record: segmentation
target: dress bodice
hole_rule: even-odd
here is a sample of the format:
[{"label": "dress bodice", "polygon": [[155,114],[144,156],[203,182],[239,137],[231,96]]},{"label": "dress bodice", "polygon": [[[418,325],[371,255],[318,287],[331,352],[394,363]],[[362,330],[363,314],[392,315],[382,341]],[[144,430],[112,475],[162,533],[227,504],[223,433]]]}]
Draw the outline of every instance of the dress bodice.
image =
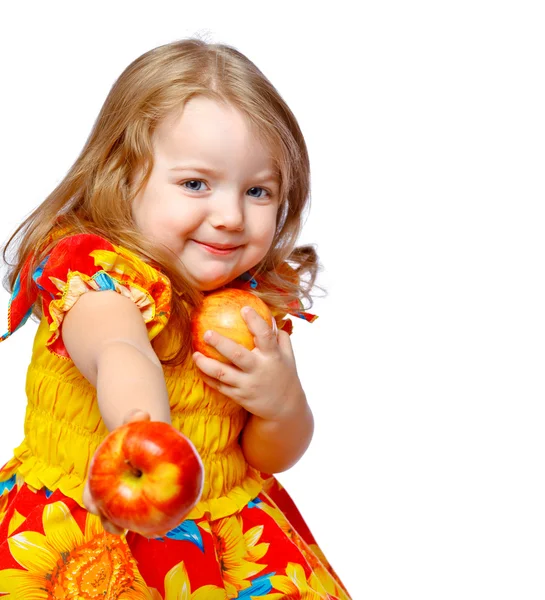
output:
[{"label": "dress bodice", "polygon": [[[35,488],[58,489],[81,504],[84,485],[92,456],[108,432],[100,414],[95,389],[81,374],[65,349],[60,332],[64,316],[82,294],[90,291],[113,290],[131,299],[140,308],[151,341],[163,333],[157,341],[165,356],[170,355],[174,341],[168,330],[171,290],[168,278],[129,251],[93,234],[79,234],[63,238],[32,274],[34,285],[30,288],[16,281],[9,309],[9,329],[3,340],[25,323],[35,302],[42,302],[43,315],[35,339],[27,376],[26,389],[28,401],[24,425],[25,437],[6,466]],[[188,517],[194,519],[208,512],[211,519],[233,514],[259,493],[262,484],[261,475],[246,462],[238,440],[247,418],[247,412],[233,401],[205,384],[189,357],[182,365],[163,367],[170,403],[172,424],[193,442],[204,463],[205,479],[201,500]]]}]

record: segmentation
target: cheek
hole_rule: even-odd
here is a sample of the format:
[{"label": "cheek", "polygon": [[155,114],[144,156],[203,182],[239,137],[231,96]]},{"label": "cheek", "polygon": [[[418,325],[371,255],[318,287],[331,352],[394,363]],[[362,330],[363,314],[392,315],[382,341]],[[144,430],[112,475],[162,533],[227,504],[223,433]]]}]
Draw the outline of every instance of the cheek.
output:
[{"label": "cheek", "polygon": [[132,210],[133,218],[138,229],[145,234],[149,234],[153,232],[153,230],[157,228],[157,212],[150,209],[149,201],[142,199],[139,202],[136,198]]},{"label": "cheek", "polygon": [[154,191],[153,181],[150,180],[144,189],[140,191],[133,201],[131,210],[134,221],[138,228],[142,231],[144,231],[149,228],[150,223],[153,219],[154,215],[158,211],[152,209],[157,206],[156,195]]},{"label": "cheek", "polygon": [[268,229],[266,237],[266,243],[269,249],[272,244],[275,235],[276,229],[275,224],[273,224],[273,226]]},{"label": "cheek", "polygon": [[145,220],[143,214],[143,209],[141,199],[137,197],[133,201],[131,208],[131,212],[133,220],[137,228],[141,231],[143,231],[143,227]]},{"label": "cheek", "polygon": [[271,212],[268,221],[267,219],[266,224],[265,231],[266,231],[265,235],[269,245],[272,244],[276,231],[277,225],[277,221],[278,209]]},{"label": "cheek", "polygon": [[260,255],[261,253],[263,258],[269,251],[272,245],[276,231],[276,213],[267,215],[267,218],[261,217],[257,222],[254,231],[254,239],[259,249]]},{"label": "cheek", "polygon": [[174,204],[167,194],[169,190],[164,190],[159,186],[155,185],[154,181],[150,180],[145,190],[135,197],[132,207],[132,211],[133,217],[138,228],[145,233],[157,233],[163,231],[167,231],[173,228],[177,218],[176,212],[173,208]]}]

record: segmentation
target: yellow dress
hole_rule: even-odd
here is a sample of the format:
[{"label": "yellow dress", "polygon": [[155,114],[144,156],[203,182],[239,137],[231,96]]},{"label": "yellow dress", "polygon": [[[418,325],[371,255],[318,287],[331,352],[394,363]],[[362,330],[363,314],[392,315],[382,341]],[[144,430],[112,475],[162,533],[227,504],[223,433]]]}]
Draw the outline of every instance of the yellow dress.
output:
[{"label": "yellow dress", "polygon": [[249,414],[236,403],[204,384],[190,358],[183,365],[164,368],[173,425],[192,441],[203,460],[205,479],[201,500],[184,521],[164,537],[150,540],[132,532],[117,537],[104,531],[98,518],[83,509],[82,494],[91,458],[108,432],[98,409],[95,389],[79,372],[65,350],[59,333],[65,313],[84,292],[111,289],[132,299],[140,309],[151,340],[164,330],[157,346],[159,356],[172,350],[168,324],[170,305],[169,279],[133,254],[95,235],[83,234],[63,238],[33,274],[34,290],[16,284],[10,305],[8,336],[25,322],[34,301],[42,301],[43,315],[35,339],[26,382],[27,404],[24,439],[0,473],[0,592],[17,599],[52,598],[186,599],[269,598],[349,598],[309,532],[291,499],[274,478],[259,473],[246,462],[238,440]]}]

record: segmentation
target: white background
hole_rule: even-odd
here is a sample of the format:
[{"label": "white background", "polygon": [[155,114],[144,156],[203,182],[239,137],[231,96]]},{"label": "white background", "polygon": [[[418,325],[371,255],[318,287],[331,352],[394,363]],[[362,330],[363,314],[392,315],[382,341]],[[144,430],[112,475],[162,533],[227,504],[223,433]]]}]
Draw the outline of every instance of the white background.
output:
[{"label": "white background", "polygon": [[[300,374],[315,413],[316,431],[312,446],[300,462],[280,478],[296,500],[324,550],[355,599],[538,599],[545,592],[544,382],[545,311],[543,192],[545,147],[544,20],[535,1],[396,2],[388,1],[352,3],[274,2],[27,2],[2,6],[1,46],[0,240],[4,241],[18,222],[56,186],[76,158],[114,80],[132,60],[152,47],[194,34],[236,46],[262,69],[295,112],[308,142],[312,165],[312,207],[301,242],[315,242],[325,267],[320,280],[330,294],[313,306],[320,319],[313,324],[297,323],[294,338]],[[21,439],[25,404],[24,379],[35,325],[29,324],[0,347],[2,386],[0,413],[0,462],[5,462]],[[9,294],[2,292],[0,308],[5,315]]]}]

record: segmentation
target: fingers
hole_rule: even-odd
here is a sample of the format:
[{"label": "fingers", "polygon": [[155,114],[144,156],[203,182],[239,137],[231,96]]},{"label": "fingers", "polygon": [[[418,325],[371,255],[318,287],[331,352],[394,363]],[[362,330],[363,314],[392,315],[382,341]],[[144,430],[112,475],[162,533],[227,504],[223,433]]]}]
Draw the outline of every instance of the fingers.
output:
[{"label": "fingers", "polygon": [[[229,360],[234,365],[243,371],[250,371],[255,365],[255,355],[241,345],[226,337],[221,335],[214,331],[207,331],[204,335],[204,341],[215,349]],[[272,327],[253,309],[249,307],[242,307],[241,314],[248,328],[253,335],[255,344],[258,349],[264,351],[273,351],[278,350],[278,329],[275,320],[272,321]],[[205,358],[201,353],[194,353],[194,359],[201,357]],[[229,373],[221,373],[217,366],[221,379]],[[217,377],[214,373],[208,372],[210,376]]]},{"label": "fingers", "polygon": [[204,341],[209,345],[216,349],[219,353],[226,357],[232,364],[242,370],[250,370],[254,363],[254,358],[250,351],[234,341],[213,331],[207,331],[204,335]]},{"label": "fingers", "polygon": [[219,380],[209,376],[201,372],[201,377],[204,382],[210,387],[230,398],[241,405],[242,400],[239,393],[238,388],[223,383]]},{"label": "fingers", "polygon": [[116,526],[112,522],[107,519],[101,514],[100,513],[100,517],[101,523],[105,531],[115,535],[121,535],[125,530]]},{"label": "fingers", "polygon": [[284,331],[278,331],[277,334],[278,344],[283,354],[287,355],[294,364],[295,362],[295,355],[294,353],[290,335]]},{"label": "fingers", "polygon": [[97,507],[89,490],[88,481],[87,481],[84,487],[83,496],[83,502],[86,509],[91,513],[99,516],[102,525],[104,529],[110,533],[117,535],[122,534],[125,530],[116,526],[103,515]]},{"label": "fingers", "polygon": [[277,334],[278,332],[274,318],[272,327],[253,309],[250,307],[243,307],[241,310],[241,314],[250,331],[254,336],[255,344],[258,349],[265,352],[272,352],[278,350]]},{"label": "fingers", "polygon": [[94,514],[99,515],[100,513],[94,501],[89,489],[87,480],[84,487],[83,496],[83,503],[86,509],[90,512]]},{"label": "fingers", "polygon": [[215,380],[225,386],[235,386],[238,380],[236,376],[241,374],[232,367],[214,359],[207,357],[197,351],[193,356],[194,362],[201,372],[202,375],[206,375],[210,378]]}]

